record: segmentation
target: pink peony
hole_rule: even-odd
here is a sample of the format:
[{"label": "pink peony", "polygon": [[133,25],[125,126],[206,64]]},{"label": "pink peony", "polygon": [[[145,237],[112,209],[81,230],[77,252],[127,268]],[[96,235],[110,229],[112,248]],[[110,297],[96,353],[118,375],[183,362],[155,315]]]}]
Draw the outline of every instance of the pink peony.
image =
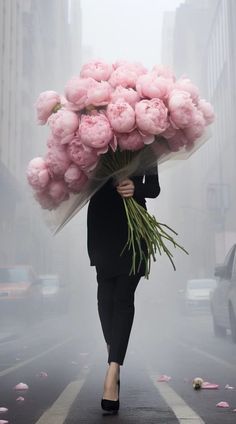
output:
[{"label": "pink peony", "polygon": [[99,113],[94,115],[82,115],[78,134],[80,139],[81,143],[88,147],[93,148],[99,150],[100,153],[104,153],[108,150],[108,146],[110,141],[113,136],[113,132],[108,120],[104,114]]},{"label": "pink peony", "polygon": [[80,73],[80,77],[84,78],[88,78],[90,77],[96,80],[97,81],[107,81],[109,78],[113,70],[113,66],[112,65],[100,60],[93,60],[93,61],[87,63],[87,64],[83,65]]},{"label": "pink peony", "polygon": [[40,94],[37,100],[35,105],[36,107],[38,123],[43,126],[47,121],[50,115],[53,113],[54,109],[60,108],[61,106],[60,96],[57,92],[53,91],[45,91]]},{"label": "pink peony", "polygon": [[66,171],[70,165],[71,161],[66,149],[62,146],[60,147],[56,147],[56,146],[49,149],[45,158],[46,163],[51,173],[55,176],[63,176]]},{"label": "pink peony", "polygon": [[168,128],[169,124],[167,117],[168,111],[162,100],[158,99],[153,99],[149,100],[143,100],[137,103],[135,107],[136,118],[136,122],[139,129],[143,132],[149,134],[154,134],[156,135],[161,133]]},{"label": "pink peony", "polygon": [[89,148],[84,146],[78,139],[73,139],[68,145],[68,153],[72,161],[76,164],[86,173],[90,172],[91,171],[96,167],[98,160],[97,151],[94,149]]},{"label": "pink peony", "polygon": [[182,147],[187,145],[188,144],[188,140],[182,130],[177,130],[175,135],[167,140],[168,145],[171,151],[179,151]]},{"label": "pink peony", "polygon": [[139,69],[129,65],[123,65],[119,67],[111,74],[111,75],[109,82],[114,88],[120,85],[126,88],[131,87],[131,88],[135,88],[136,80],[140,74]]},{"label": "pink peony", "polygon": [[68,189],[65,182],[62,180],[55,181],[57,180],[53,181],[51,181],[50,185],[49,183],[48,189],[47,191],[49,196],[52,200],[54,202],[55,206],[57,206],[63,201],[68,199],[69,197]]},{"label": "pink peony", "polygon": [[53,200],[49,195],[46,190],[42,192],[36,192],[34,195],[35,198],[40,205],[43,209],[51,210],[55,209],[56,205]]},{"label": "pink peony", "polygon": [[189,142],[193,142],[203,135],[205,128],[205,120],[202,113],[199,110],[198,113],[196,115],[194,123],[189,127],[184,128],[183,131],[184,135],[185,135]]},{"label": "pink peony", "polygon": [[138,130],[133,130],[132,132],[128,133],[118,134],[116,135],[118,143],[118,147],[119,146],[121,150],[129,150],[134,151],[139,150],[145,146],[143,137],[139,132]]},{"label": "pink peony", "polygon": [[189,93],[185,91],[181,91],[174,89],[170,94],[168,102],[170,117],[170,122],[174,128],[179,129],[191,126],[194,122],[196,118],[197,112],[198,112]]},{"label": "pink peony", "polygon": [[111,95],[111,100],[114,104],[115,103],[119,100],[124,101],[128,103],[134,108],[136,103],[140,100],[140,97],[136,90],[135,90],[131,88],[125,88],[121,86],[117,86],[113,93]]},{"label": "pink peony", "polygon": [[81,78],[77,76],[73,76],[67,83],[65,89],[65,96],[69,103],[67,106],[67,109],[75,110],[79,111],[85,108],[87,104],[87,94],[88,90],[94,87],[96,87],[96,83],[98,83],[92,78]]},{"label": "pink peony", "polygon": [[206,125],[207,125],[211,124],[214,120],[215,116],[214,115],[214,111],[212,105],[204,99],[200,99],[198,103],[198,108],[202,113],[205,120]]},{"label": "pink peony", "polygon": [[30,185],[36,190],[42,190],[46,187],[49,182],[50,179],[49,172],[47,165],[44,159],[40,157],[36,157],[29,162],[27,169],[27,178]]},{"label": "pink peony", "polygon": [[155,74],[159,77],[164,77],[164,78],[172,80],[174,83],[176,79],[174,74],[171,69],[167,66],[161,65],[154,65],[154,66],[151,72]]},{"label": "pink peony", "polygon": [[185,91],[189,93],[195,105],[196,104],[197,104],[199,97],[199,91],[198,87],[193,84],[190,79],[186,78],[183,77],[176,81],[175,86],[174,84],[174,89],[180,90],[181,91]]},{"label": "pink peony", "polygon": [[129,64],[130,63],[126,60],[121,59],[117,60],[114,64],[113,62],[113,68],[116,69],[119,67],[124,66]]},{"label": "pink peony", "polygon": [[84,186],[88,179],[84,172],[75,164],[72,164],[68,169],[65,174],[64,177],[65,181],[67,184],[70,191],[79,193]]},{"label": "pink peony", "polygon": [[129,132],[134,129],[135,125],[135,113],[133,109],[127,102],[122,101],[118,101],[115,103],[110,103],[107,108],[107,116],[113,129],[118,132],[122,133],[125,132]]},{"label": "pink peony", "polygon": [[164,78],[165,77],[160,76],[160,77],[153,73],[147,73],[149,74],[142,75],[137,79],[136,86],[137,91],[141,98],[158,98],[163,100],[167,98],[170,91],[173,85],[173,84],[172,80]]},{"label": "pink peony", "polygon": [[53,136],[60,139],[62,144],[68,143],[74,136],[74,134],[77,130],[79,126],[79,118],[76,113],[73,112],[68,110],[62,109],[56,113],[51,116],[48,121],[50,127],[52,131]]},{"label": "pink peony", "polygon": [[69,197],[69,190],[64,180],[52,180],[48,186],[45,191],[37,193],[35,195],[36,200],[40,203],[41,207],[44,209],[52,210],[57,208],[60,204],[63,201],[67,200]]},{"label": "pink peony", "polygon": [[86,106],[90,105],[99,106],[103,106],[108,104],[110,100],[111,96],[112,89],[109,83],[105,81],[101,81],[103,82],[97,82],[96,85],[89,89],[88,88],[87,97]]},{"label": "pink peony", "polygon": [[138,76],[144,74],[148,72],[146,68],[141,64],[143,63],[137,62],[130,62],[126,60],[118,60],[113,64],[113,68],[116,70],[118,68],[123,66],[130,69],[134,70]]},{"label": "pink peony", "polygon": [[168,125],[170,126],[162,133],[162,136],[166,139],[168,139],[174,136],[175,136],[175,135],[178,130],[172,127],[172,125]]},{"label": "pink peony", "polygon": [[51,134],[50,134],[47,140],[47,146],[49,149],[54,148],[59,148],[63,147],[61,143],[61,142],[60,138],[55,137]]}]

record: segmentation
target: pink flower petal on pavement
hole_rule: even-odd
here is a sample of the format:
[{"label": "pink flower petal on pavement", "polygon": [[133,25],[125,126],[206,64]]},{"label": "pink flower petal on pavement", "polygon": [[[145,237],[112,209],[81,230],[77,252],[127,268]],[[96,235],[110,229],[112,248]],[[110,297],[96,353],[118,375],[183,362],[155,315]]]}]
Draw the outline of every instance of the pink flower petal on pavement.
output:
[{"label": "pink flower petal on pavement", "polygon": [[225,387],[225,389],[234,390],[235,388],[236,387],[230,386],[228,383]]},{"label": "pink flower petal on pavement", "polygon": [[40,373],[35,376],[42,379],[46,379],[48,376],[48,374],[46,372],[42,371]]},{"label": "pink flower petal on pavement", "polygon": [[16,401],[19,405],[20,404],[24,402],[25,401],[24,397],[20,396],[16,399]]},{"label": "pink flower petal on pavement", "polygon": [[29,386],[27,384],[20,382],[22,383],[17,384],[14,388],[14,390],[19,391],[25,391],[29,389]]},{"label": "pink flower petal on pavement", "polygon": [[233,412],[236,412],[236,409],[233,409]]},{"label": "pink flower petal on pavement", "polygon": [[0,407],[0,413],[4,413],[8,411],[8,408],[4,407]]},{"label": "pink flower petal on pavement", "polygon": [[4,420],[0,420],[0,424],[8,424],[9,422],[10,421]]},{"label": "pink flower petal on pavement", "polygon": [[219,387],[219,385],[217,384],[215,384],[207,382],[203,382],[202,385],[202,389],[218,389]]},{"label": "pink flower petal on pavement", "polygon": [[222,401],[218,403],[217,402],[216,406],[222,408],[228,408],[229,406],[228,402]]},{"label": "pink flower petal on pavement", "polygon": [[160,382],[167,382],[171,380],[171,377],[164,374],[165,375],[162,375],[159,377],[157,381]]}]

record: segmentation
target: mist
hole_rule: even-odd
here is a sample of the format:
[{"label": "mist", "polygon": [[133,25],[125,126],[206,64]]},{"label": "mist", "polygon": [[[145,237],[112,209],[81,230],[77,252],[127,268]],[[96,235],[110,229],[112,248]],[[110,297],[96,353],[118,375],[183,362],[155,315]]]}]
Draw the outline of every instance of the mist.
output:
[{"label": "mist", "polygon": [[[45,156],[49,127],[37,124],[35,102],[41,92],[51,89],[63,95],[66,82],[74,75],[78,75],[83,64],[96,58],[111,63],[121,60],[140,62],[150,70],[156,64],[168,65],[178,78],[186,76],[199,88],[200,96],[213,104],[215,119],[202,146],[185,160],[178,159],[158,166],[161,193],[156,199],[147,199],[147,209],[156,219],[176,230],[175,240],[188,251],[188,255],[179,249],[171,247],[175,270],[166,254],[158,255],[152,264],[149,279],[141,278],[135,293],[135,316],[121,377],[123,410],[117,419],[125,423],[154,422],[179,422],[190,417],[205,423],[234,423],[236,403],[235,391],[225,389],[226,384],[236,388],[236,194],[235,190],[236,172],[236,123],[234,114],[236,105],[235,58],[236,4],[231,0],[0,0],[0,45],[1,53],[0,82],[0,323],[0,406],[9,408],[2,418],[10,423],[53,423],[63,402],[59,397],[69,388],[72,394],[58,422],[101,422],[104,418],[96,408],[100,400],[107,363],[107,351],[97,309],[97,284],[95,267],[91,267],[87,251],[87,205],[56,235],[50,227],[51,212],[42,209],[35,199],[26,177],[27,165],[33,157]],[[220,386],[214,390],[194,390],[192,382],[197,377]],[[21,382],[28,384],[29,390],[14,392],[12,387]],[[222,400],[230,405],[224,410],[215,406]],[[169,382],[160,382],[160,375],[170,376]],[[20,406],[16,393],[25,397]],[[7,268],[12,270],[12,281],[7,273]],[[181,411],[175,409],[179,399]],[[164,391],[167,384],[171,392]]]}]

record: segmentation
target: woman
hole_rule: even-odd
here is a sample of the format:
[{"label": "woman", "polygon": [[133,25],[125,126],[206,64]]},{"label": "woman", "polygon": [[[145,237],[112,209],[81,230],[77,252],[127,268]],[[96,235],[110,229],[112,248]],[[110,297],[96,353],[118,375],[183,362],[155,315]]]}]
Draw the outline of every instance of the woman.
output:
[{"label": "woman", "polygon": [[127,250],[121,255],[122,250],[127,240],[128,229],[127,220],[122,198],[132,197],[141,205],[146,208],[145,198],[154,198],[159,195],[160,190],[157,165],[148,170],[144,176],[132,177],[125,179],[116,186],[112,178],[99,190],[91,198],[88,209],[88,252],[91,264],[96,267],[98,287],[97,289],[98,311],[101,324],[108,351],[108,366],[104,384],[104,391],[101,405],[104,410],[111,411],[119,411],[119,377],[120,367],[124,361],[134,317],[134,294],[140,279],[145,273],[145,265],[144,260],[137,274],[129,276],[132,257],[131,251]]}]

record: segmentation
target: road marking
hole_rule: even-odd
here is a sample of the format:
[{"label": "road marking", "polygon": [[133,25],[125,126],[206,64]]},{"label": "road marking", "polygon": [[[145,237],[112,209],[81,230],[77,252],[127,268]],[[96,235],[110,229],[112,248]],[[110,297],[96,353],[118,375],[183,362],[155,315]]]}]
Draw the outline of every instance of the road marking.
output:
[{"label": "road marking", "polygon": [[77,379],[67,385],[67,386],[64,390],[48,410],[47,409],[35,424],[63,424],[65,421],[69,413],[71,407],[76,398],[79,394],[85,382],[87,377],[90,372],[98,351],[102,349],[103,345],[97,345],[97,349],[95,349],[91,357],[90,356],[90,361],[88,365],[88,368],[84,368],[80,373]]},{"label": "road marking", "polygon": [[74,336],[65,340],[64,342],[60,343],[57,344],[43,352],[18,364],[6,369],[2,371],[0,371],[0,377],[4,376],[11,373],[20,368],[34,361],[39,358],[40,358],[52,351],[56,349],[73,340],[79,339],[78,338],[78,336]]},{"label": "road marking", "polygon": [[[78,379],[68,384],[68,385],[49,409],[43,413],[43,414],[40,418],[35,424],[63,424],[67,417],[71,406],[81,390],[87,378],[81,375]],[[88,374],[90,370],[84,370],[82,374]]]},{"label": "road marking", "polygon": [[202,355],[208,358],[213,360],[218,363],[234,371],[235,371],[236,367],[236,365],[234,365],[218,357],[203,350],[196,347],[193,347],[184,342],[178,341],[177,343],[182,346],[186,348]]},{"label": "road marking", "polygon": [[177,418],[179,423],[184,424],[205,424],[201,417],[191,408],[189,406],[169,385],[168,383],[164,382],[157,382],[157,376],[162,374],[157,371],[155,373],[151,370],[149,366],[147,366],[149,376],[151,379],[154,385],[160,393],[161,395],[172,410]]}]

